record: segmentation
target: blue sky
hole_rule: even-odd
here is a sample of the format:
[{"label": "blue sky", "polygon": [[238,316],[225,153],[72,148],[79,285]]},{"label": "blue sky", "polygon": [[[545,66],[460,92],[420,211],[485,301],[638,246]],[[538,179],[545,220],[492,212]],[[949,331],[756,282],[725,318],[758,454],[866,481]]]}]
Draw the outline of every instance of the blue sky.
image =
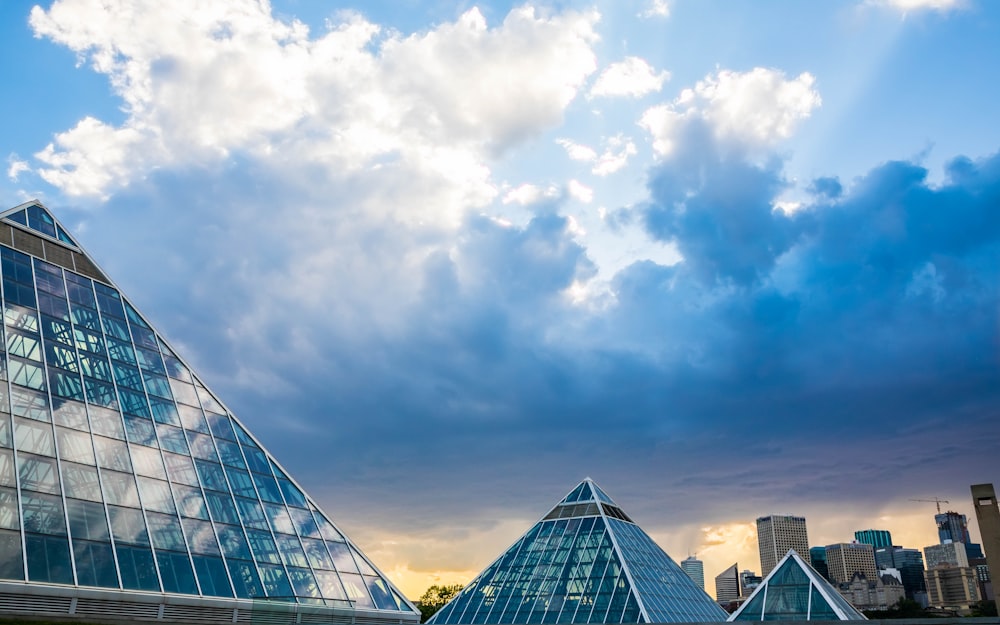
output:
[{"label": "blue sky", "polygon": [[733,562],[757,569],[751,521],[772,511],[805,514],[815,545],[849,539],[856,528],[887,527],[908,547],[933,543],[932,508],[908,499],[939,495],[967,514],[968,484],[999,480],[995,452],[1000,441],[1000,156],[996,104],[1000,90],[1000,6],[985,1],[899,0],[804,3],[649,0],[538,3],[249,1],[181,2],[64,0],[37,5],[16,0],[0,5],[0,74],[8,92],[0,103],[0,194],[10,207],[35,196],[48,205],[220,396],[393,579],[413,597],[433,581],[466,582],[584,476],[591,475],[676,558],[699,552],[709,578]]}]

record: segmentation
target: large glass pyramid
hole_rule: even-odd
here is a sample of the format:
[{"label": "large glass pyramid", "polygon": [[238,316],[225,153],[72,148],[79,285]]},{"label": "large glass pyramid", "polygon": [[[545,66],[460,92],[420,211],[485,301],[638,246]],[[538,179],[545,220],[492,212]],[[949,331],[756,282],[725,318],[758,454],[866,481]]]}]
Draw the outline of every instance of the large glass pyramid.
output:
[{"label": "large glass pyramid", "polygon": [[58,585],[209,597],[277,601],[367,612],[372,620],[415,621],[420,613],[385,578],[200,380],[41,204],[31,201],[0,214],[0,258],[3,318],[0,360],[0,595],[15,587],[10,581],[26,582],[25,586]]},{"label": "large glass pyramid", "polygon": [[588,477],[575,488],[498,559],[427,622],[436,624],[647,623],[724,621],[727,615],[691,578]]},{"label": "large glass pyramid", "polygon": [[740,607],[729,617],[729,621],[761,621],[784,620],[806,621],[867,620],[865,616],[855,608],[834,588],[792,549],[786,555]]}]

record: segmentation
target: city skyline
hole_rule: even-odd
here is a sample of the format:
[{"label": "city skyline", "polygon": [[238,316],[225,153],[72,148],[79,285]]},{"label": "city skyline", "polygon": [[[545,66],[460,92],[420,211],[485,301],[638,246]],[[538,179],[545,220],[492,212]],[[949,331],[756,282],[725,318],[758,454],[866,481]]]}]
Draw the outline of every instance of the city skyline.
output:
[{"label": "city skyline", "polygon": [[999,447],[1000,311],[1000,132],[994,110],[1000,91],[1000,6],[985,1],[851,0],[812,6],[678,0],[343,2],[220,0],[209,10],[184,2],[11,0],[0,5],[0,75],[11,94],[0,106],[0,210],[38,197],[313,498],[411,600],[432,583],[466,583],[537,520],[537,512],[587,475],[601,483],[676,562],[696,552],[709,580],[734,562],[760,573],[753,519],[785,512],[807,518],[810,546],[849,542],[857,529],[885,528],[899,545],[920,549],[938,542],[931,498],[968,517],[973,541],[980,542],[968,485],[1000,482],[991,450]]}]

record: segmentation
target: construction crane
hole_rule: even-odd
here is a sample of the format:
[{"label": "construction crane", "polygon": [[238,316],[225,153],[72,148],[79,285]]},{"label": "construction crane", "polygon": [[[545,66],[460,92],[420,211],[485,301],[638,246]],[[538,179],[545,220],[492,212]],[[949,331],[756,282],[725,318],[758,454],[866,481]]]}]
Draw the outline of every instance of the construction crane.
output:
[{"label": "construction crane", "polygon": [[938,514],[942,513],[941,512],[941,503],[951,503],[947,500],[945,500],[935,497],[932,499],[910,499],[910,501],[923,502],[935,503],[936,505]]}]

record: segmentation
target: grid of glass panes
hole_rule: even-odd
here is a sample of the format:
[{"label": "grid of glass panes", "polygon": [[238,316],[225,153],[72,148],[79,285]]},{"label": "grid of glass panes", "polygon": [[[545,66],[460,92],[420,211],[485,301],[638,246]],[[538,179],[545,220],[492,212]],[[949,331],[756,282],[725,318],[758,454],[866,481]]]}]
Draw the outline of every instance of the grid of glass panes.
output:
[{"label": "grid of glass panes", "polygon": [[4,325],[1,331],[6,358],[0,358],[0,561],[0,578],[6,579],[226,597],[263,598],[410,611],[405,602],[308,499],[164,343],[116,289],[1,245]]},{"label": "grid of glass panes", "polygon": [[612,544],[611,538],[599,517],[592,517],[541,521],[468,587],[431,622],[441,624],[464,623],[642,623],[641,615]]},{"label": "grid of glass panes", "polygon": [[607,518],[607,523],[613,532],[632,579],[641,598],[644,610],[652,622],[675,622],[724,621],[728,615],[684,573],[682,569],[638,526],[613,518]]}]

